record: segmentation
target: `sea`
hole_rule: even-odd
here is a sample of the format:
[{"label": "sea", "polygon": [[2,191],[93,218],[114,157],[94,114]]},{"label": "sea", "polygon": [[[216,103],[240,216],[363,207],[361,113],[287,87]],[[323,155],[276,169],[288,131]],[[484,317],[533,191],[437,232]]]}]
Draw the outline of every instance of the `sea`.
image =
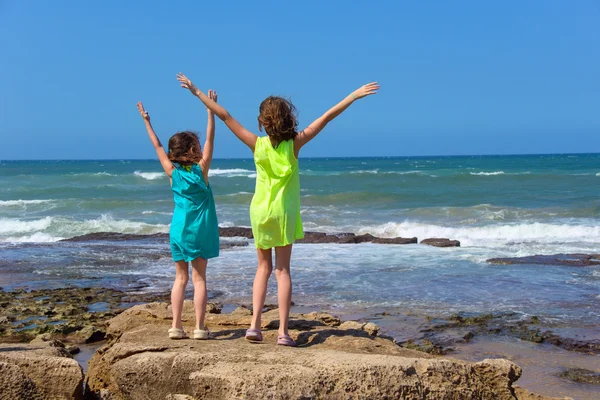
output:
[{"label": "sea", "polygon": [[[292,257],[293,301],[306,307],[344,313],[374,309],[401,309],[408,313],[447,316],[454,314],[513,313],[519,318],[536,317],[548,323],[585,329],[589,336],[600,335],[600,266],[578,267],[544,265],[494,265],[487,262],[489,258],[565,253],[600,254],[600,154],[526,155],[352,158],[300,158],[301,212],[305,230],[331,233],[348,232],[386,237],[448,238],[460,241],[461,247],[439,248],[418,244],[401,245],[371,244],[295,244]],[[168,233],[174,204],[168,178],[157,160],[108,160],[66,161],[0,161],[0,285],[4,290],[49,288],[69,286],[99,286],[135,291],[169,291],[175,275],[167,241],[150,238],[130,241],[104,241],[62,242],[68,238],[95,232],[138,234]],[[209,175],[221,227],[249,226],[249,205],[253,195],[256,175],[252,159],[215,159]],[[222,250],[219,258],[209,260],[207,275],[210,298],[225,303],[250,303],[257,256],[251,240],[222,238],[248,242]],[[269,290],[269,300],[276,303],[274,278]]]}]

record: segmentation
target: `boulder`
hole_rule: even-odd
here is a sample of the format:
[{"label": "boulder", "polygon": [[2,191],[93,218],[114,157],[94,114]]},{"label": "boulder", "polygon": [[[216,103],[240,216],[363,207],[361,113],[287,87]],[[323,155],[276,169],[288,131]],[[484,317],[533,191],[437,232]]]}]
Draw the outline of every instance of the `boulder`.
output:
[{"label": "boulder", "polygon": [[[87,383],[91,398],[116,400],[123,399],[230,399],[234,398],[307,399],[387,398],[420,399],[481,399],[485,398],[516,399],[512,385],[520,377],[521,369],[509,360],[497,359],[473,363],[438,357],[399,347],[390,340],[374,336],[363,330],[366,324],[357,323],[361,330],[332,327],[324,322],[336,323],[334,318],[326,318],[322,313],[294,314],[290,315],[290,335],[299,343],[297,348],[276,346],[277,330],[264,328],[278,325],[277,309],[263,313],[263,344],[250,344],[243,339],[250,320],[248,315],[207,314],[207,325],[212,330],[213,341],[169,340],[166,332],[170,324],[166,303],[156,303],[133,307],[111,320],[107,330],[109,343],[98,351],[89,362]],[[193,316],[184,313],[184,329],[192,328]]]},{"label": "boulder", "polygon": [[78,400],[83,399],[83,387],[84,375],[81,367],[64,348],[52,341],[45,342],[41,339],[34,344],[0,344],[0,399],[61,399]]},{"label": "boulder", "polygon": [[451,240],[447,238],[429,238],[421,241],[420,243],[432,246],[439,247],[460,247],[460,241],[456,240]]}]

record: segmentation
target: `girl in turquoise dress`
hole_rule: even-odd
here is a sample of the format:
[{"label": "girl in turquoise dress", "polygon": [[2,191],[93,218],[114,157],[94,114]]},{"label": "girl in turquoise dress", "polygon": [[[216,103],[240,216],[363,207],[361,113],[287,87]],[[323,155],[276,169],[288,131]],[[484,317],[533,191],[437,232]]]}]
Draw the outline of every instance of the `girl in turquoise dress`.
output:
[{"label": "girl in turquoise dress", "polygon": [[[203,151],[196,133],[186,131],[177,133],[169,139],[169,150],[168,155],[151,126],[149,114],[145,110],[141,102],[138,102],[138,109],[143,118],[150,139],[155,149],[162,166],[170,180],[175,204],[170,231],[170,245],[176,268],[176,276],[171,295],[173,322],[168,334],[171,339],[188,338],[182,326],[182,311],[186,285],[189,279],[189,262],[192,266],[192,279],[194,287],[194,306],[196,317],[196,324],[193,333],[194,339],[209,339],[209,332],[204,325],[205,312],[207,300],[206,277],[207,259],[219,256],[219,231],[214,200],[208,177],[208,173],[212,159],[214,140],[214,114],[208,109],[208,121],[204,149]],[[217,100],[217,93],[209,89],[209,95],[213,102]]]}]

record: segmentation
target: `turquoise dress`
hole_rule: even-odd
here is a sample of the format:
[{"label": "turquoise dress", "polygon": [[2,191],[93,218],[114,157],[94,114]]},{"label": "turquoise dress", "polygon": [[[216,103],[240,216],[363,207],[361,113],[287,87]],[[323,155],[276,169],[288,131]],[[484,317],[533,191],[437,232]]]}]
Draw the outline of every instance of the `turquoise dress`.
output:
[{"label": "turquoise dress", "polygon": [[170,243],[173,260],[189,262],[199,257],[206,259],[217,257],[219,253],[219,231],[215,205],[211,187],[205,183],[200,165],[195,164],[190,167],[178,167],[173,170],[171,178],[175,204],[170,231]]}]

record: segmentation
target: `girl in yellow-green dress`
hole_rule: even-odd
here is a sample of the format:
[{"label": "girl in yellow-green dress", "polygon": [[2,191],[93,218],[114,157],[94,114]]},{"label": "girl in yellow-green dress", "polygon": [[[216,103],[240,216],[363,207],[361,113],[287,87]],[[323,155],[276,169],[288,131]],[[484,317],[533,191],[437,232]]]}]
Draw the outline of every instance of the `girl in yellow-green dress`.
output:
[{"label": "girl in yellow-green dress", "polygon": [[300,149],[317,135],[327,124],[350,106],[354,101],[378,92],[379,85],[375,82],[360,87],[300,132],[297,131],[297,120],[294,106],[286,99],[270,96],[261,103],[258,116],[259,130],[265,130],[268,136],[260,137],[248,131],[223,108],[203,93],[184,75],[180,73],[177,77],[183,87],[188,89],[219,117],[236,136],[253,151],[257,174],[255,191],[250,208],[250,217],[258,258],[258,267],[253,286],[253,317],[250,329],[246,333],[246,340],[262,342],[261,319],[269,277],[272,271],[272,248],[275,248],[276,263],[275,268],[278,290],[278,300],[280,321],[277,344],[287,346],[296,346],[295,341],[288,335],[288,324],[292,290],[290,271],[290,264],[292,245],[296,239],[304,238],[300,210],[300,192],[298,158]]}]

